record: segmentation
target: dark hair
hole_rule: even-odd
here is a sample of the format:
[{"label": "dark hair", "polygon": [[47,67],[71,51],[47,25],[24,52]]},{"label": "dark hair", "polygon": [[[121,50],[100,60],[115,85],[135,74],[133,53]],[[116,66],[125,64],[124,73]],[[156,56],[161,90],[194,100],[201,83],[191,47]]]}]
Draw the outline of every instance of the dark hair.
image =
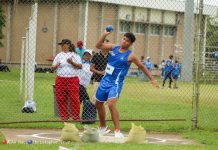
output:
[{"label": "dark hair", "polygon": [[176,61],[175,59],[175,63],[178,63],[177,59]]},{"label": "dark hair", "polygon": [[66,44],[71,45],[71,40],[67,39],[63,39],[62,41],[57,44],[60,45]]},{"label": "dark hair", "polygon": [[163,62],[165,62],[165,60],[160,61]]},{"label": "dark hair", "polygon": [[173,55],[170,55],[169,58],[172,59],[173,57]]},{"label": "dark hair", "polygon": [[70,45],[70,50],[68,51],[72,52],[76,52],[75,49],[75,45],[73,44]]},{"label": "dark hair", "polygon": [[131,42],[132,43],[134,43],[136,39],[134,34],[130,32],[128,32],[123,35],[128,38]]}]

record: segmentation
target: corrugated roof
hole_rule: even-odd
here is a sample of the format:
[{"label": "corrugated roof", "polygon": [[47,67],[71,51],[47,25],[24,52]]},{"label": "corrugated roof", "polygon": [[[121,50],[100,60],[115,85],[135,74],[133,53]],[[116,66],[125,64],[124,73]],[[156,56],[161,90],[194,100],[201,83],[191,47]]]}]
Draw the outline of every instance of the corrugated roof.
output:
[{"label": "corrugated roof", "polygon": [[[130,6],[141,7],[155,9],[164,10],[180,12],[184,12],[185,10],[185,3],[184,1],[168,0],[89,0],[91,1],[107,3]],[[216,15],[217,11],[218,8],[216,6],[208,5],[204,5],[204,15]]]}]

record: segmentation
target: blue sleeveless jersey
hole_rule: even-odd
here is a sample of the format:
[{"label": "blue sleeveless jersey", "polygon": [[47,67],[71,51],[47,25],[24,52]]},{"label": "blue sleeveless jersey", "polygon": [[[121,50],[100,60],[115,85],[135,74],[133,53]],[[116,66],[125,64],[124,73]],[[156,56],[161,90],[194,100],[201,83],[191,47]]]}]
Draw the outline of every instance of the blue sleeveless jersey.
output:
[{"label": "blue sleeveless jersey", "polygon": [[173,68],[173,60],[169,59],[166,61],[165,70],[165,71],[167,74],[171,72]]},{"label": "blue sleeveless jersey", "polygon": [[179,75],[181,71],[181,65],[177,63],[175,64],[174,65],[174,69],[173,67],[172,74],[175,75]]},{"label": "blue sleeveless jersey", "polygon": [[130,50],[125,51],[127,52],[119,52],[120,46],[115,46],[109,53],[108,63],[105,72],[105,74],[102,80],[104,80],[101,82],[107,82],[107,84],[117,84],[122,85],[124,81],[126,75],[127,75],[130,65],[128,63],[128,59],[129,55],[133,52]]}]

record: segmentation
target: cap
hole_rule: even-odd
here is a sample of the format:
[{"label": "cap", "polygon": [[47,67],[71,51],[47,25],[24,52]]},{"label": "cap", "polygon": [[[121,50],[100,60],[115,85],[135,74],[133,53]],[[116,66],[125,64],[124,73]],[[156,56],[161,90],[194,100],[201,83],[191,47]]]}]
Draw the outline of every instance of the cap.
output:
[{"label": "cap", "polygon": [[148,59],[150,59],[149,55],[147,58]]},{"label": "cap", "polygon": [[80,49],[83,45],[83,41],[77,41],[77,47],[80,47]]},{"label": "cap", "polygon": [[90,49],[86,49],[84,53],[85,54],[86,53],[90,53],[88,54],[92,55],[92,50]]},{"label": "cap", "polygon": [[57,44],[60,45],[67,44],[71,45],[71,41],[68,39],[64,39],[59,43]]}]

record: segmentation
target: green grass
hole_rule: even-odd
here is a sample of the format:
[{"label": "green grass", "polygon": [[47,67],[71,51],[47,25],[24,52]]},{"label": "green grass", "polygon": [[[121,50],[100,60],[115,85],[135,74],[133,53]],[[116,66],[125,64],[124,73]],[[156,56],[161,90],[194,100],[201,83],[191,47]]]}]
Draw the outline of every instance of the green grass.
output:
[{"label": "green grass", "polygon": [[[192,83],[186,83],[178,82],[179,88],[178,90],[168,89],[156,89],[152,88],[149,82],[141,82],[136,78],[126,78],[125,84],[118,103],[118,107],[120,114],[120,119],[126,120],[131,119],[186,119],[186,122],[138,122],[150,130],[167,131],[172,131],[188,129],[191,127],[192,109],[192,105],[193,87]],[[54,98],[52,86],[55,80],[55,74],[37,73],[35,75],[35,88],[34,99],[37,103],[37,112],[32,114],[24,114],[20,112],[24,102],[23,96],[19,96],[19,70],[13,69],[11,73],[0,72],[0,107],[1,105],[0,114],[5,114],[0,116],[0,122],[21,121],[31,121],[54,120],[59,120],[59,117],[54,116]],[[199,124],[201,128],[208,129],[217,129],[218,121],[218,103],[217,99],[218,95],[218,85],[203,84],[205,85],[201,85],[199,117]],[[38,123],[36,124],[25,124],[24,126],[19,124],[11,125],[6,125],[7,128],[9,126],[14,127],[47,127],[62,128],[62,123]],[[124,123],[121,123],[124,129],[128,130],[130,126],[130,122]],[[88,88],[90,95],[92,92],[92,86]],[[160,84],[162,80],[157,78]],[[5,127],[5,125],[0,125],[0,126]]]},{"label": "green grass", "polygon": [[[192,116],[192,105],[193,87],[192,83],[186,83],[178,82],[179,88],[178,90],[166,89],[155,89],[151,87],[150,83],[146,82],[141,82],[136,78],[131,78],[127,78],[118,103],[118,107],[120,114],[120,119],[186,119],[186,121],[169,122],[165,121],[139,121],[135,124],[141,124],[148,132],[174,132],[182,134],[184,137],[197,140],[201,145],[182,146],[180,145],[154,145],[150,144],[138,145],[132,144],[128,145],[128,149],[156,149],[160,150],[171,149],[179,150],[206,149],[216,149],[218,141],[218,116],[218,86],[215,84],[201,84],[199,110],[199,125],[202,130],[191,131],[192,124],[191,120]],[[19,70],[13,68],[11,73],[0,72],[0,122],[27,121],[60,120],[58,117],[54,116],[53,91],[52,86],[55,80],[55,74],[45,74],[35,73],[35,88],[34,99],[37,103],[37,112],[32,114],[24,114],[20,112],[24,102],[23,96],[19,96]],[[0,127],[13,128],[63,128],[63,123],[51,123],[42,123],[4,124],[0,124]],[[0,149],[58,149],[59,144],[54,144],[50,145],[44,144],[36,144],[32,145],[20,144],[12,144],[10,145],[0,145]],[[107,147],[107,149],[126,149],[126,146],[119,144],[80,144],[78,149],[101,149]],[[121,122],[121,129],[128,132],[131,126],[131,121],[126,122]],[[92,86],[90,86],[88,90],[91,95],[92,93]],[[76,123],[77,127],[81,129],[83,125]],[[108,122],[109,127],[113,127],[112,123]],[[73,144],[67,144],[66,147],[70,147]],[[161,84],[161,79],[157,78],[160,84]],[[0,133],[0,139],[4,138]]]},{"label": "green grass", "polygon": [[[196,130],[197,131],[192,131],[184,133],[184,137],[194,139],[200,144],[192,145],[174,145],[144,144],[114,144],[104,143],[106,144],[100,143],[70,143],[66,144],[62,143],[50,144],[35,144],[29,145],[25,143],[19,144],[10,144],[4,145],[0,144],[0,149],[2,150],[6,150],[11,149],[9,150],[25,149],[38,150],[43,149],[56,150],[60,147],[58,146],[63,146],[69,148],[77,147],[77,150],[99,150],[103,149],[112,150],[120,150],[133,149],[142,150],[146,149],[153,150],[216,150],[218,145],[218,133]],[[1,134],[0,135],[0,140],[4,139]]]},{"label": "green grass", "polygon": [[[119,144],[79,144],[77,149],[75,150],[103,150],[101,149],[110,150],[133,150],[131,149],[143,150],[147,149],[152,150],[214,150],[218,147],[212,146],[204,146],[206,145],[200,146],[192,146],[170,145],[148,145],[142,144],[144,145],[131,144],[127,144],[123,145]],[[36,144],[32,145],[22,144],[14,144],[12,145],[4,145],[0,146],[1,150],[6,150],[10,149],[11,150],[26,149],[37,150],[41,149],[52,150],[58,150],[58,149],[60,145],[69,148],[73,148],[74,146],[74,144],[64,145],[52,144]]]}]

